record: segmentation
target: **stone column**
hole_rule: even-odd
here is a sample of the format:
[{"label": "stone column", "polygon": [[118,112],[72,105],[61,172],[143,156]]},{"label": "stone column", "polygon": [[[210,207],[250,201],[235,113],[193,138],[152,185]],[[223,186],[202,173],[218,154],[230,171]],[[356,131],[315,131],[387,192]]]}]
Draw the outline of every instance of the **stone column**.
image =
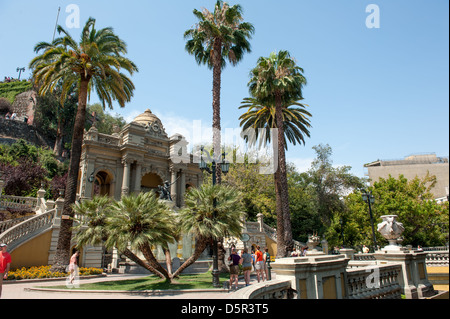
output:
[{"label": "stone column", "polygon": [[260,232],[264,232],[264,226],[263,228],[264,224],[263,219],[264,215],[262,213],[258,213],[257,216],[258,221],[259,225],[259,230]]},{"label": "stone column", "polygon": [[142,172],[142,165],[139,163],[137,163],[136,166],[136,176],[134,188],[134,192],[138,194],[141,190],[141,186]]},{"label": "stone column", "polygon": [[128,195],[129,193],[129,187],[130,169],[130,162],[127,160],[123,160],[122,162],[124,166],[123,167],[123,171],[122,190],[122,195]]},{"label": "stone column", "polygon": [[186,189],[186,175],[184,170],[182,170],[181,173],[180,182],[181,186],[180,193],[180,207],[183,207],[184,205],[184,197]]},{"label": "stone column", "polygon": [[177,203],[177,181],[176,183],[177,177],[177,172],[173,167],[171,170],[171,188],[170,192],[171,192],[172,201],[175,203]]}]

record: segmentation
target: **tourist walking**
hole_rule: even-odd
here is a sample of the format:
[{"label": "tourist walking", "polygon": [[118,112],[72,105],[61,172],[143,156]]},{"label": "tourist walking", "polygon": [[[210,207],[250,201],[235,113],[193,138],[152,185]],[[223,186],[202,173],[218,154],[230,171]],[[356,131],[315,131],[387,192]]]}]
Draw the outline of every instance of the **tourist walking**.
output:
[{"label": "tourist walking", "polygon": [[78,273],[78,269],[77,260],[79,253],[78,249],[77,252],[76,250],[72,256],[71,256],[69,265],[69,269],[68,269],[70,274],[69,277],[69,282],[72,286],[74,283],[75,278]]},{"label": "tourist walking", "polygon": [[230,269],[230,286],[231,290],[234,282],[235,287],[236,291],[238,288],[238,284],[239,266],[241,257],[238,255],[235,248],[232,248],[231,253],[231,254],[228,258]]},{"label": "tourist walking", "polygon": [[7,251],[7,246],[5,243],[1,243],[3,244],[0,244],[0,299],[1,297],[3,281],[5,279],[7,279],[9,270],[10,270],[11,258],[10,254]]},{"label": "tourist walking", "polygon": [[262,280],[263,281],[265,281],[264,265],[263,254],[260,249],[260,248],[259,244],[255,253],[256,265],[255,265],[258,283]]},{"label": "tourist walking", "polygon": [[241,256],[241,262],[243,269],[245,284],[246,286],[250,285],[250,277],[252,269],[252,263],[253,259],[251,255],[251,254],[248,253],[248,249],[246,248],[245,247]]}]

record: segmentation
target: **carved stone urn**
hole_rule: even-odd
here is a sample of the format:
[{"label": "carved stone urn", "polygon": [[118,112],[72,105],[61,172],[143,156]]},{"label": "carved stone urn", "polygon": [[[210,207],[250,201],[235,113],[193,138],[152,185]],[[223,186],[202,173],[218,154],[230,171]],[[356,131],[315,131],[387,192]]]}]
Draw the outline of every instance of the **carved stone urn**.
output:
[{"label": "carved stone urn", "polygon": [[404,230],[403,224],[397,221],[397,215],[385,215],[381,217],[383,221],[377,225],[378,229],[377,230],[381,233],[383,237],[387,239],[390,244],[382,249],[384,250],[397,251],[401,250],[401,245],[398,244],[400,237]]},{"label": "carved stone urn", "polygon": [[313,234],[308,236],[307,247],[308,245],[308,250],[307,255],[309,255],[324,254],[316,248],[320,243],[320,238],[317,234]]}]

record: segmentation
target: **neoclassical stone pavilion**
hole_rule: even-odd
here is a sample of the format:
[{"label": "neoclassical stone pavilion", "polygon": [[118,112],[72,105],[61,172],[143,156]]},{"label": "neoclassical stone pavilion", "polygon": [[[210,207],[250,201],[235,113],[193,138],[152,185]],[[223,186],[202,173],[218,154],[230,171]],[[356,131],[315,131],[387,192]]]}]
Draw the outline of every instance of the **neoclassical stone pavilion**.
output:
[{"label": "neoclassical stone pavilion", "polygon": [[148,109],[144,113],[138,116],[121,130],[116,129],[112,135],[100,134],[94,125],[85,133],[80,166],[80,179],[78,185],[78,193],[81,198],[91,198],[95,195],[107,195],[119,200],[123,194],[146,192],[153,190],[157,192],[166,181],[170,184],[171,197],[176,206],[183,207],[183,199],[186,189],[199,186],[202,182],[202,173],[197,164],[193,163],[192,156],[187,153],[187,142],[184,137],[178,134],[168,137],[161,120]]}]

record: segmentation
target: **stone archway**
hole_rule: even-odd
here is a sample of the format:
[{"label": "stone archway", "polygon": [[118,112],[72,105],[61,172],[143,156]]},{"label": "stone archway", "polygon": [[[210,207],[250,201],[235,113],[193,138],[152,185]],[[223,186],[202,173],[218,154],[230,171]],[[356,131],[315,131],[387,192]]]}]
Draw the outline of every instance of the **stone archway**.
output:
[{"label": "stone archway", "polygon": [[141,191],[144,192],[148,192],[153,191],[159,194],[159,190],[158,186],[163,184],[163,181],[161,177],[157,174],[153,173],[147,173],[142,177],[141,182]]},{"label": "stone archway", "polygon": [[113,175],[109,172],[105,170],[99,170],[96,174],[93,183],[93,196],[107,196],[109,197],[113,195],[113,191],[112,186],[114,179]]}]

